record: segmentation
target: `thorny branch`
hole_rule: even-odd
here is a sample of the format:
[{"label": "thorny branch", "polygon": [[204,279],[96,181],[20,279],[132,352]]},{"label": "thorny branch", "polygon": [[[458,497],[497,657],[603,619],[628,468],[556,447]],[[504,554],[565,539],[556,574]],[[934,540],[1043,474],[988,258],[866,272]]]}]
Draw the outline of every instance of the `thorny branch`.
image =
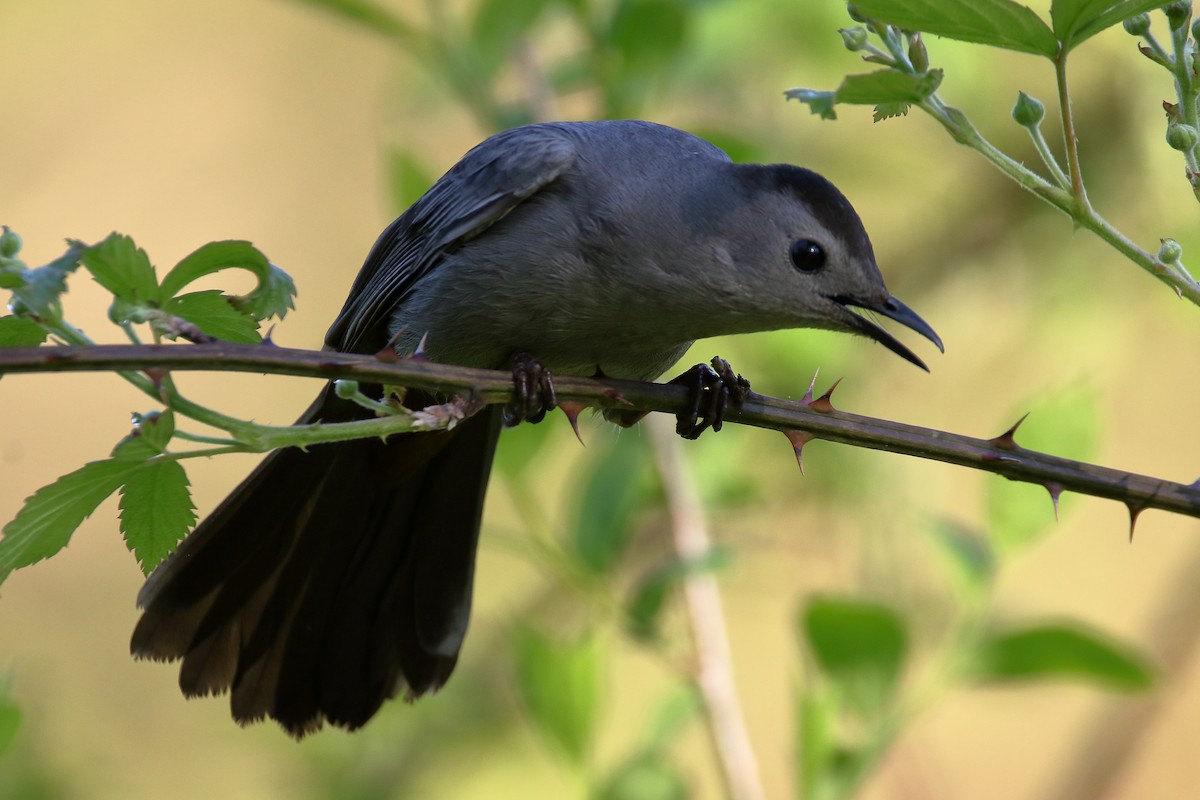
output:
[{"label": "thorny branch", "polygon": [[[1133,520],[1148,507],[1200,518],[1200,480],[1189,485],[1067,459],[1019,447],[1011,430],[987,440],[839,411],[832,406],[829,390],[824,396],[791,401],[750,393],[741,409],[729,411],[725,420],[784,432],[799,455],[804,442],[818,439],[958,464],[1046,487],[1053,497],[1066,490],[1125,502]],[[437,364],[422,359],[382,360],[371,356],[282,348],[271,345],[242,345],[216,343],[192,345],[104,345],[77,347],[0,348],[0,374],[85,371],[225,371],[267,373],[407,386],[452,395],[466,395],[475,403],[505,403],[513,397],[510,373]],[[686,387],[626,380],[557,376],[554,382],[558,399],[565,405],[674,413],[686,406]],[[398,421],[396,431],[412,426]],[[328,434],[337,426],[327,425]]]}]

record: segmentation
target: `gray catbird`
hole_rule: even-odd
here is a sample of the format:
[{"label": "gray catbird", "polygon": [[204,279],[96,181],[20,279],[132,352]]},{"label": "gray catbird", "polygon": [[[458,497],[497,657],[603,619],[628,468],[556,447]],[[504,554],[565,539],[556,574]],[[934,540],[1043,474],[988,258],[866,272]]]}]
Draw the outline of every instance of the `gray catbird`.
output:
[{"label": "gray catbird", "polygon": [[[826,328],[869,336],[922,368],[917,356],[873,322],[849,309],[854,306],[891,318],[942,345],[931,328],[884,287],[867,234],[847,199],[821,175],[795,166],[734,164],[720,149],[687,133],[643,121],[534,124],[497,134],[474,148],[378,238],[326,338],[328,349],[371,354],[391,345],[408,355],[424,336],[429,360],[501,369],[522,353],[514,375],[528,383],[529,370],[653,380],[701,337],[796,327]],[[452,430],[278,451],[269,456],[151,575],[137,599],[144,612],[132,636],[135,656],[181,661],[180,686],[189,697],[232,691],[232,715],[242,723],[270,717],[299,737],[325,722],[357,729],[397,692],[413,697],[442,686],[455,665],[468,623],[476,547],[486,483],[504,412],[494,405]],[[371,415],[326,387],[300,421],[346,421]],[[417,408],[433,398],[409,391],[405,403]],[[535,403],[513,416],[538,417]]]}]

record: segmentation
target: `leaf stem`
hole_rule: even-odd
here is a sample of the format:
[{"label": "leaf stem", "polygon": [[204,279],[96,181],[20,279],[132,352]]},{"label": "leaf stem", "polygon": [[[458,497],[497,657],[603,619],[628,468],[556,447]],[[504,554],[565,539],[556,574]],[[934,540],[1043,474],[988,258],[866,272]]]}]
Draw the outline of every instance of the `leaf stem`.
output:
[{"label": "leaf stem", "polygon": [[1067,79],[1067,69],[1068,49],[1060,44],[1059,52],[1053,60],[1055,72],[1067,165],[1070,178],[1070,190],[1074,201],[1072,217],[1077,219],[1080,215],[1091,211],[1083,181],[1078,146],[1078,140],[1070,98],[1069,87]]}]

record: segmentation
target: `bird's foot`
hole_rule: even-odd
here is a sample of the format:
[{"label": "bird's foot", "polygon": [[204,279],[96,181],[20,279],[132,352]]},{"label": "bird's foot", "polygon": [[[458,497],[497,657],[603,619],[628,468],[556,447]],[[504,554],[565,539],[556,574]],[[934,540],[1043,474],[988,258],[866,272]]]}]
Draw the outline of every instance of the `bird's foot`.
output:
[{"label": "bird's foot", "polygon": [[710,364],[698,364],[668,383],[688,386],[690,402],[688,411],[677,415],[677,433],[685,439],[696,439],[708,427],[717,432],[721,429],[728,409],[740,409],[750,391],[750,382],[734,372],[729,363],[720,357],[714,357]]},{"label": "bird's foot", "polygon": [[538,362],[533,356],[525,352],[516,352],[511,358],[514,388],[514,399],[504,407],[503,422],[506,427],[514,427],[522,422],[539,423],[548,411],[556,408],[558,404],[554,389],[551,371]]}]

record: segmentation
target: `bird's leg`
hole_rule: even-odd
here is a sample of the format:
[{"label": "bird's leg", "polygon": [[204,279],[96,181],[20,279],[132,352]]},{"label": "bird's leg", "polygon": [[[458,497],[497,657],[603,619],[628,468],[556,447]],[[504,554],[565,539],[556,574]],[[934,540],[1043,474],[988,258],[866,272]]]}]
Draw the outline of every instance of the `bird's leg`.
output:
[{"label": "bird's leg", "polygon": [[[719,357],[713,357],[711,364],[698,364],[666,383],[686,386],[689,390],[689,403],[688,410],[677,415],[677,433],[687,439],[697,439],[705,429],[711,427],[715,432],[721,429],[728,408],[740,409],[750,390],[750,381],[735,373],[727,361]],[[645,417],[645,412],[610,409],[605,409],[604,418],[623,427],[630,427]]]},{"label": "bird's leg", "polygon": [[539,423],[548,411],[558,406],[553,384],[551,372],[528,353],[520,351],[513,354],[510,359],[512,368],[515,399],[504,407],[503,422],[506,427],[514,427],[522,422]]},{"label": "bird's leg", "polygon": [[689,388],[690,405],[687,412],[677,414],[677,433],[685,439],[697,439],[706,428],[720,431],[728,408],[740,409],[751,388],[749,381],[734,372],[729,363],[720,357],[714,357],[710,364],[698,364],[668,383],[683,385]]}]

